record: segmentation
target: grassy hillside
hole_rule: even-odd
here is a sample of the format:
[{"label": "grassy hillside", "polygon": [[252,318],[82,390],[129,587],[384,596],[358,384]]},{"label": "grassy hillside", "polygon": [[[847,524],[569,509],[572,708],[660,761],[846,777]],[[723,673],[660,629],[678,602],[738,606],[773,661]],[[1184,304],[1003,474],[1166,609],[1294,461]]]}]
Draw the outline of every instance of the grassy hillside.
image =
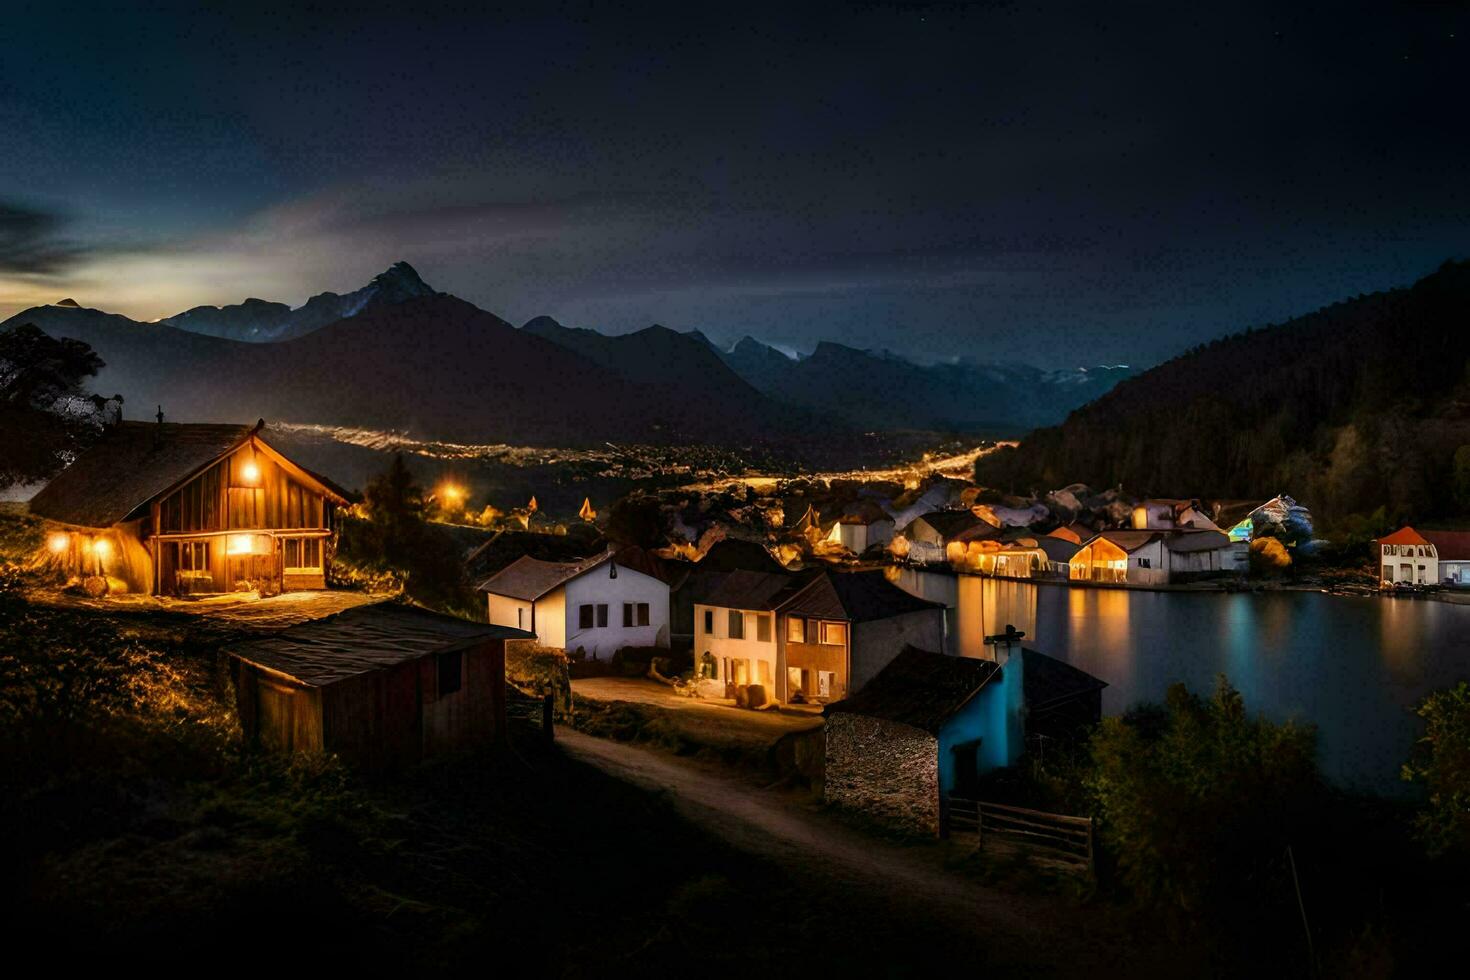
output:
[{"label": "grassy hillside", "polygon": [[[1470,510],[1470,496],[1456,492],[1455,453],[1470,442],[1470,328],[1470,263],[1450,262],[1411,287],[1358,297],[1279,325],[1250,330],[1195,349],[1126,382],[1073,414],[1062,425],[1031,432],[1019,448],[980,459],[977,480],[1016,492],[1051,489],[1078,481],[1096,487],[1120,485],[1138,494],[1250,498],[1289,492],[1335,523],[1384,510],[1381,520],[1441,518]],[[1470,478],[1470,449],[1461,454],[1461,479]]]}]

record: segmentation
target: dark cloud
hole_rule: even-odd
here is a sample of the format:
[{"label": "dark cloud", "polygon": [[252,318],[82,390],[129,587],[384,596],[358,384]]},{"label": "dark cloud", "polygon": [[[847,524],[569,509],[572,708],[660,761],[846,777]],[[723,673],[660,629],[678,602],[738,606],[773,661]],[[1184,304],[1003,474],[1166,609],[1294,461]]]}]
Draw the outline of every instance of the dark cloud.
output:
[{"label": "dark cloud", "polygon": [[56,275],[73,265],[86,251],[61,235],[67,220],[59,213],[31,207],[11,201],[0,200],[0,272],[19,276],[36,277]]}]

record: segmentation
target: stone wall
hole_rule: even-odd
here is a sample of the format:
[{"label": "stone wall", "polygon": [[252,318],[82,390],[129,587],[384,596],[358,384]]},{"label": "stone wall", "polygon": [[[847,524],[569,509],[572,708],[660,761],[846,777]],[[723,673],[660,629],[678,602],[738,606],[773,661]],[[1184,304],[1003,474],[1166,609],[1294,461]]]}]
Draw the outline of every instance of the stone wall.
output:
[{"label": "stone wall", "polygon": [[939,823],[938,740],[921,729],[856,714],[841,712],[827,716],[826,727],[825,798],[830,802],[864,814],[880,822],[913,833],[936,835]]}]

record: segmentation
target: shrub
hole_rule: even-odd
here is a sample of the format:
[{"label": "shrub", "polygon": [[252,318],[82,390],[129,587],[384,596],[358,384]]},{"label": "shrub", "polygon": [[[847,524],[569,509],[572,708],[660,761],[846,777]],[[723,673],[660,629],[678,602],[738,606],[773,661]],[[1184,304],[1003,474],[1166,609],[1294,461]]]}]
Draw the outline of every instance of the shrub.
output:
[{"label": "shrub", "polygon": [[1291,567],[1292,561],[1291,555],[1284,544],[1279,539],[1272,537],[1261,537],[1252,541],[1250,547],[1250,563],[1252,572],[1260,574],[1278,574]]},{"label": "shrub", "polygon": [[1319,781],[1315,760],[1315,730],[1290,723],[1277,724],[1247,716],[1241,695],[1221,675],[1214,696],[1205,701],[1177,683],[1169,689],[1164,706],[1103,721],[1091,743],[1092,772],[1087,780],[1100,818],[1100,837],[1114,857],[1121,882],[1144,904],[1188,915],[1234,903],[1260,904],[1264,895],[1285,895],[1283,888],[1262,888],[1271,879],[1281,886],[1281,860],[1310,810]]},{"label": "shrub", "polygon": [[1470,683],[1462,681],[1452,688],[1432,693],[1418,707],[1417,714],[1427,722],[1426,734],[1419,740],[1413,758],[1402,768],[1403,779],[1426,785],[1429,797],[1415,821],[1416,832],[1433,855],[1451,854],[1470,855]]}]

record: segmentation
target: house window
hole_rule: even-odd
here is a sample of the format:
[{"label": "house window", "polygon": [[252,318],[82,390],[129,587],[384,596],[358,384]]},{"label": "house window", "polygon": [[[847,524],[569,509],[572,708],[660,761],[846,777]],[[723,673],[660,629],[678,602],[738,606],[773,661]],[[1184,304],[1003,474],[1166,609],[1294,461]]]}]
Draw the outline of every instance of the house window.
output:
[{"label": "house window", "polygon": [[714,635],[714,611],[707,608],[704,612],[704,631],[706,635]]},{"label": "house window", "polygon": [[210,565],[210,543],[206,541],[187,541],[179,543],[179,571],[208,573]]},{"label": "house window", "polygon": [[318,538],[283,538],[284,566],[286,572],[319,572],[322,568],[322,541]]},{"label": "house window", "polygon": [[449,651],[437,654],[438,695],[441,697],[461,690],[463,678],[463,658],[462,651]]},{"label": "house window", "polygon": [[622,607],[623,616],[622,617],[622,625],[626,628],[634,626],[634,604],[630,603],[624,603]]},{"label": "house window", "polygon": [[596,604],[596,623],[598,627],[603,628],[608,626],[609,618],[609,608],[608,604]]},{"label": "house window", "polygon": [[805,643],[805,622],[802,618],[795,616],[788,616],[786,621],[787,625],[787,641],[795,643]]},{"label": "house window", "polygon": [[1150,560],[1149,558],[1139,558],[1138,563],[1139,567],[1143,568],[1147,568],[1151,567]]},{"label": "house window", "polygon": [[637,626],[646,626],[650,625],[650,605],[647,603],[638,603],[636,608],[637,622]]},{"label": "house window", "polygon": [[730,610],[728,616],[729,638],[734,639],[744,639],[744,616],[742,612],[735,610]]},{"label": "house window", "polygon": [[756,615],[757,636],[757,640],[763,643],[770,642],[772,634],[771,623],[771,616],[767,614]]},{"label": "house window", "polygon": [[591,604],[581,604],[579,607],[579,629],[589,629],[593,628],[594,622],[594,606]]},{"label": "house window", "polygon": [[846,644],[847,634],[846,624],[833,622],[822,622],[820,628],[820,644],[838,646]]},{"label": "house window", "polygon": [[525,611],[524,607],[517,606],[517,628],[524,629],[524,615]]}]

